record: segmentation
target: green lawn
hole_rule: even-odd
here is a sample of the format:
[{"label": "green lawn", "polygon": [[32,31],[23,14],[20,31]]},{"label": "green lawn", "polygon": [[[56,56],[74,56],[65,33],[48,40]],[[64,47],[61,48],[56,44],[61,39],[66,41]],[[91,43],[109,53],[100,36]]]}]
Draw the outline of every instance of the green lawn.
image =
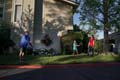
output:
[{"label": "green lawn", "polygon": [[[120,61],[120,57],[118,56],[113,56],[110,54],[102,56],[104,55],[97,55],[93,57],[88,56],[84,54],[81,54],[77,56],[67,55],[53,56],[49,57],[51,56],[46,57],[36,56],[26,56],[25,63],[25,64],[30,65],[42,65],[57,64],[70,64],[85,63],[89,63],[104,62],[118,62]],[[19,60],[18,56],[8,55],[10,56],[0,56],[0,65],[17,65],[15,64],[19,65],[20,63],[19,64]]]}]

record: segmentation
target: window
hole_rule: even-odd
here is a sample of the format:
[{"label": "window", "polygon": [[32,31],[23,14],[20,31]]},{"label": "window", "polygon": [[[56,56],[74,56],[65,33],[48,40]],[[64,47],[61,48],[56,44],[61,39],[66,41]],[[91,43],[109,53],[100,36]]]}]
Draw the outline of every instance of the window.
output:
[{"label": "window", "polygon": [[1,0],[0,3],[0,19],[3,19],[4,9],[4,0]]},{"label": "window", "polygon": [[3,16],[3,7],[0,7],[0,18],[4,17]]},{"label": "window", "polygon": [[14,21],[17,22],[15,21],[20,21],[21,19],[22,12],[22,8],[21,5],[15,5],[15,12]]}]

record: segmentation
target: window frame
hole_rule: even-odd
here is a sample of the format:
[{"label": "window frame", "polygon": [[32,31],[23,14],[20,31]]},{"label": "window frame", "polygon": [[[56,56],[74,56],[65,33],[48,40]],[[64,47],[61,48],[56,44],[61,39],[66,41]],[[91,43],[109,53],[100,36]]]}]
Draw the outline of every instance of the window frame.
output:
[{"label": "window frame", "polygon": [[[22,5],[23,0],[14,0],[13,5],[13,13],[12,18],[12,22],[16,24],[17,22],[15,20],[15,15],[16,15],[15,11],[15,7],[16,5],[20,5],[21,7],[21,16],[22,18],[23,8],[22,10],[23,6],[23,3]],[[21,23],[21,20],[20,21]]]},{"label": "window frame", "polygon": [[14,12],[14,22],[15,22],[19,21],[17,19],[17,8],[16,10],[17,6],[20,6],[21,10],[21,18],[22,16],[22,5],[20,4],[15,4],[14,7],[15,7]]},{"label": "window frame", "polygon": [[3,0],[3,3],[0,7],[1,8],[3,9],[1,13],[2,15],[2,17],[0,17],[0,20],[3,20],[4,19],[5,11],[5,0]]}]

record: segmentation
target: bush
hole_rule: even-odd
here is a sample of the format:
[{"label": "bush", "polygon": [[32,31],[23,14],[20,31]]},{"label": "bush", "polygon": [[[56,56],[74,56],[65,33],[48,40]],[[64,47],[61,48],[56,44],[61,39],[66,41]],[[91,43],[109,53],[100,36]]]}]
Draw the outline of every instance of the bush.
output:
[{"label": "bush", "polygon": [[67,54],[71,54],[72,52],[72,48],[73,40],[76,40],[78,45],[80,45],[80,47],[78,47],[79,54],[81,52],[87,52],[87,48],[88,38],[87,34],[83,31],[76,32],[70,31],[72,32],[68,32],[68,34],[63,36],[62,39],[62,47],[63,45],[62,49],[63,51],[62,52]]},{"label": "bush", "polygon": [[96,40],[95,43],[95,47],[94,48],[95,52],[100,53],[104,52],[103,51],[103,47],[102,43],[103,45],[102,41],[98,40]]},{"label": "bush", "polygon": [[10,38],[10,28],[11,24],[7,22],[3,21],[1,21],[0,24],[0,48],[1,54],[4,54],[6,50],[7,52],[8,50],[9,47],[14,45],[14,43]]}]

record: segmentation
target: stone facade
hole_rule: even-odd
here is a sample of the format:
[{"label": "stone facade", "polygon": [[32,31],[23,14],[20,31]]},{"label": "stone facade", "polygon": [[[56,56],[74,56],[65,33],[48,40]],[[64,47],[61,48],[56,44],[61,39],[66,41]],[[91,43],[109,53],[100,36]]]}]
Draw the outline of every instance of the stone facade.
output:
[{"label": "stone facade", "polygon": [[[40,29],[39,30],[41,29],[41,32],[40,31],[36,32],[35,31],[36,31],[36,29],[35,30],[34,32],[36,33],[35,34],[36,38],[35,36],[34,39],[35,48],[46,48],[48,49],[53,48],[58,52],[62,51],[60,49],[60,40],[57,34],[58,34],[59,31],[67,30],[69,28],[73,29],[72,28],[72,8],[74,8],[70,5],[64,3],[60,1],[52,0],[45,0],[43,1],[42,16],[42,28],[38,28]],[[46,46],[41,42],[41,38],[42,40],[47,33],[52,41],[52,43],[50,46]],[[36,28],[38,29],[37,26],[34,28]],[[39,34],[41,34],[42,31],[42,35]],[[40,27],[40,25],[38,26],[39,27]]]},{"label": "stone facade", "polygon": [[[12,22],[14,26],[12,28],[11,33],[12,31],[11,39],[15,41],[17,48],[19,45],[20,37],[21,37],[24,30],[25,29],[29,29],[30,33],[31,39],[33,43],[34,48],[45,48],[49,49],[52,48],[56,50],[59,54],[61,52],[60,45],[60,37],[59,39],[58,34],[61,30],[63,32],[69,30],[69,29],[73,29],[72,25],[73,21],[72,20],[73,10],[73,6],[78,6],[75,3],[69,0],[6,0],[6,6],[5,10],[6,13],[4,18],[6,19],[4,20],[8,20]],[[46,34],[48,35],[52,42],[49,46],[44,46],[46,45],[42,43],[42,40]]]},{"label": "stone facade", "polygon": [[0,20],[2,20],[11,21],[12,7],[12,0],[1,0],[0,5]]},{"label": "stone facade", "polygon": [[12,3],[12,12],[11,17],[12,15],[11,19],[11,23],[12,21],[13,25],[11,29],[11,35],[12,33],[11,37],[12,41],[13,39],[16,44],[16,48],[20,48],[19,47],[20,38],[24,32],[25,29],[28,29],[30,31],[31,41],[33,38],[33,30],[34,16],[34,1],[36,0],[13,0]]}]

